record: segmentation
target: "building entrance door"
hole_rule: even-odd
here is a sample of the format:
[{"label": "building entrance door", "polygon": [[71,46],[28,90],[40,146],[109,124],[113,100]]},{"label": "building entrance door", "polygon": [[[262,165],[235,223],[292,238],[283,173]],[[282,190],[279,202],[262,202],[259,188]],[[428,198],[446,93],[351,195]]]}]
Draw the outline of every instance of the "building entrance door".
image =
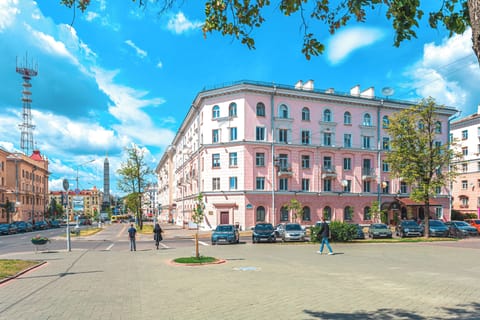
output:
[{"label": "building entrance door", "polygon": [[221,212],[220,213],[220,223],[223,224],[229,224],[229,212],[227,211],[223,211]]}]

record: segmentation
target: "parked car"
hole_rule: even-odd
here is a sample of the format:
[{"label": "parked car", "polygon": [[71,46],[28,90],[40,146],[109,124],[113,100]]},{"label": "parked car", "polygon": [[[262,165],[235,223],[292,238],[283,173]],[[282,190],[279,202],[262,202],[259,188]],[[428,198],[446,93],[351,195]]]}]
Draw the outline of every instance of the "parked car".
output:
[{"label": "parked car", "polygon": [[0,234],[5,235],[12,234],[13,232],[11,226],[11,224],[5,223],[1,224],[0,225]]},{"label": "parked car", "polygon": [[418,225],[416,221],[410,220],[404,220],[400,222],[400,223],[396,228],[396,235],[402,237],[416,236],[418,237],[423,236],[423,231],[422,227]]},{"label": "parked car", "polygon": [[56,220],[52,220],[51,222],[50,220],[50,227],[53,228],[60,228],[60,221]]},{"label": "parked car", "polygon": [[211,241],[212,245],[214,245],[218,243],[239,243],[239,234],[238,230],[234,225],[226,224],[221,224],[216,227],[216,228],[212,233],[211,237]]},{"label": "parked car", "polygon": [[15,223],[10,223],[9,227],[10,229],[10,234],[14,234],[18,233],[18,229]]},{"label": "parked car", "polygon": [[252,236],[252,242],[255,243],[262,241],[275,242],[276,242],[275,230],[274,229],[273,225],[270,223],[257,223],[253,229]]},{"label": "parked car", "polygon": [[296,223],[286,223],[284,229],[282,236],[282,241],[305,241],[306,231],[304,230],[300,224]]},{"label": "parked car", "polygon": [[[449,228],[442,221],[438,220],[429,220],[429,236],[436,237],[447,237],[449,232]],[[424,223],[423,221],[420,226],[421,226],[423,231],[425,230]]]},{"label": "parked car", "polygon": [[19,233],[22,232],[29,232],[33,231],[33,227],[31,223],[29,222],[21,221],[14,222],[15,226],[16,225],[18,234]]},{"label": "parked car", "polygon": [[458,221],[454,220],[445,223],[449,228],[449,236],[452,237],[461,238],[469,236],[478,236],[479,234],[478,230],[464,221]]},{"label": "parked car", "polygon": [[36,221],[34,225],[34,229],[37,230],[43,230],[48,229],[48,225],[45,221],[41,220],[43,221]]},{"label": "parked car", "polygon": [[389,227],[385,224],[381,223],[374,223],[369,226],[368,236],[372,238],[372,239],[379,238],[392,238],[392,232]]},{"label": "parked car", "polygon": [[285,223],[281,223],[275,226],[275,233],[276,237],[282,237],[285,230]]},{"label": "parked car", "polygon": [[480,231],[480,219],[465,219],[464,221],[468,223],[472,226],[476,228],[479,233]]},{"label": "parked car", "polygon": [[365,239],[365,234],[363,230],[363,227],[358,224],[352,224],[356,227],[356,231],[357,231],[355,235],[354,234],[354,239]]}]

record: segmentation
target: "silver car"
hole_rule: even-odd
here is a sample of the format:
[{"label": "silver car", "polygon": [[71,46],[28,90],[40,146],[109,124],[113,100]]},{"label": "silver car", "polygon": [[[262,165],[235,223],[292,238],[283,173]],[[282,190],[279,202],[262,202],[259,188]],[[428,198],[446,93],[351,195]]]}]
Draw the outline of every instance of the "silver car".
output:
[{"label": "silver car", "polygon": [[282,236],[282,241],[305,241],[305,237],[306,233],[305,231],[300,224],[296,223],[289,223],[285,224]]}]

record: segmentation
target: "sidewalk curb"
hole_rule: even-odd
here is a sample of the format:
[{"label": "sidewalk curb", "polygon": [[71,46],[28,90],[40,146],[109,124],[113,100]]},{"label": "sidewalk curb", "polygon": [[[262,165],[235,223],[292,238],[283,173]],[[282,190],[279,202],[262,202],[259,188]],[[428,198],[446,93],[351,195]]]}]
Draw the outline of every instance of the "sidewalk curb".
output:
[{"label": "sidewalk curb", "polygon": [[[0,285],[2,285],[9,281],[14,279],[28,272],[41,266],[42,266],[48,262],[46,261],[38,261],[40,262],[28,268],[23,270],[12,276],[4,278],[5,279],[0,280]],[[20,259],[23,260],[25,259]],[[34,259],[33,261],[35,261]]]}]

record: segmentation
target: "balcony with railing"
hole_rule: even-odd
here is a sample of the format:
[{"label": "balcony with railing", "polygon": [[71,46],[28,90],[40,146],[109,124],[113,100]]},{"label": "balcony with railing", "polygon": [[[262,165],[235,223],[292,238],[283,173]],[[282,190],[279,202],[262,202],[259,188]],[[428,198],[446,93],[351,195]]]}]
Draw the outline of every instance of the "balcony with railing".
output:
[{"label": "balcony with railing", "polygon": [[374,180],[376,177],[375,169],[373,168],[362,168],[362,180]]},{"label": "balcony with railing", "polygon": [[337,176],[337,174],[334,168],[330,166],[322,166],[322,171],[321,175],[322,179],[335,179]]},{"label": "balcony with railing", "polygon": [[291,165],[288,163],[281,163],[277,165],[276,166],[279,178],[280,177],[289,177],[293,175],[293,171]]}]

